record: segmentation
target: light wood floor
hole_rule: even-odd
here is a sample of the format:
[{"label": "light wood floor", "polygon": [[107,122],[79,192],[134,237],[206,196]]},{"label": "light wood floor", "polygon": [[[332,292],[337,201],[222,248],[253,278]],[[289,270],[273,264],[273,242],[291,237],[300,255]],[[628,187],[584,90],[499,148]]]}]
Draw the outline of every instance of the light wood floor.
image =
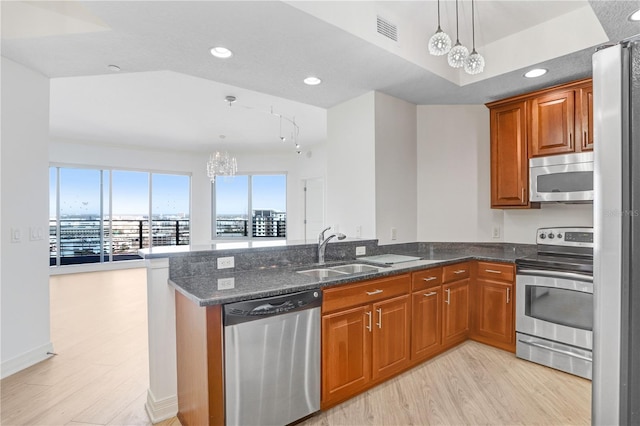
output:
[{"label": "light wood floor", "polygon": [[[52,276],[50,280],[51,306],[51,336],[56,356],[4,379],[0,383],[1,390],[0,423],[4,425],[151,425],[144,408],[148,384],[148,361],[146,297],[146,269],[129,270]],[[180,425],[176,418],[162,423],[164,426]]]},{"label": "light wood floor", "polygon": [[[0,424],[7,425],[150,425],[144,409],[148,379],[146,304],[146,273],[144,269],[55,276],[51,278],[51,334],[57,356],[7,378],[1,381]],[[512,354],[473,342],[466,343],[368,392],[305,421],[303,426],[372,425],[419,425],[436,424],[451,425],[506,424],[574,425],[590,423],[591,382],[515,358]],[[161,426],[181,426],[176,418],[161,422]]]}]

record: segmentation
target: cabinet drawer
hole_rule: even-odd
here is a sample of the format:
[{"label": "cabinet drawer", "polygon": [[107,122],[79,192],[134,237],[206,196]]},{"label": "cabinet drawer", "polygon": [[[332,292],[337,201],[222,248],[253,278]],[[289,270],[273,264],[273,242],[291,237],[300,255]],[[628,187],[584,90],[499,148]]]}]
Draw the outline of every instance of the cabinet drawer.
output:
[{"label": "cabinet drawer", "polygon": [[431,287],[438,286],[442,283],[442,268],[438,267],[415,272],[412,273],[412,291],[416,291],[426,289]]},{"label": "cabinet drawer", "polygon": [[470,262],[465,262],[452,265],[444,266],[443,269],[443,283],[455,281],[461,279],[468,278],[470,275]]},{"label": "cabinet drawer", "polygon": [[323,297],[322,312],[324,313],[381,300],[400,295],[409,293],[411,280],[409,274],[405,274],[396,276],[357,283],[347,285],[323,290]]},{"label": "cabinet drawer", "polygon": [[514,269],[514,265],[501,263],[483,262],[477,262],[478,268],[478,278],[485,278],[509,282],[513,282],[515,276]]}]

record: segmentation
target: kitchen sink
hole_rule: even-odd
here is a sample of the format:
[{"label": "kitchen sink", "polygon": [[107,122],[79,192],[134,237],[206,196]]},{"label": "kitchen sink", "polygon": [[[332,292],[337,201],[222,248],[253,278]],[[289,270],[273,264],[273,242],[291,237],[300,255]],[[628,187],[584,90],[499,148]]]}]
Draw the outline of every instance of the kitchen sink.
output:
[{"label": "kitchen sink", "polygon": [[319,279],[330,278],[353,274],[375,272],[377,272],[384,268],[363,264],[349,264],[323,268],[317,268],[308,270],[298,271],[298,273]]},{"label": "kitchen sink", "polygon": [[301,271],[298,271],[298,273],[309,276],[313,278],[320,279],[336,277],[346,275],[346,273],[326,268],[320,268],[316,269],[313,269]]},{"label": "kitchen sink", "polygon": [[349,264],[345,265],[332,267],[330,269],[348,274],[362,273],[369,272],[379,272],[382,268],[374,266],[363,264]]}]

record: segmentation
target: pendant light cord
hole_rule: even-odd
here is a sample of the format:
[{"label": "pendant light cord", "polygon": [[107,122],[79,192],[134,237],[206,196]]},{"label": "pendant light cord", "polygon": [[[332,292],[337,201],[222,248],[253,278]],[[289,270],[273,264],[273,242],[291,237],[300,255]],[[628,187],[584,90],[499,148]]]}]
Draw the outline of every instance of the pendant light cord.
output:
[{"label": "pendant light cord", "polygon": [[456,0],[456,44],[459,44],[459,26],[458,9],[458,0]]},{"label": "pendant light cord", "polygon": [[474,4],[474,0],[472,0],[472,46],[473,44],[472,49],[474,53],[475,51],[475,19]]},{"label": "pendant light cord", "polygon": [[440,0],[438,0],[437,5],[438,22],[438,29],[440,29]]}]

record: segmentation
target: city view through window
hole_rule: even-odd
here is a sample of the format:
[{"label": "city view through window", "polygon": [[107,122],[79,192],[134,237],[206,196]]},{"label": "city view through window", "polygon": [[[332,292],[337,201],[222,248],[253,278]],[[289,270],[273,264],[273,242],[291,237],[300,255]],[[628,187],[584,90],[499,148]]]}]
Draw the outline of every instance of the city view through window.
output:
[{"label": "city view through window", "polygon": [[215,220],[214,232],[214,238],[222,239],[227,238],[286,238],[286,175],[281,174],[275,175],[238,175],[231,177],[220,177],[216,179],[214,187],[213,208]]},{"label": "city view through window", "polygon": [[189,207],[190,177],[185,175],[162,174],[137,171],[50,167],[50,265],[60,265],[138,259],[137,250],[157,246],[189,244],[190,238]]}]

